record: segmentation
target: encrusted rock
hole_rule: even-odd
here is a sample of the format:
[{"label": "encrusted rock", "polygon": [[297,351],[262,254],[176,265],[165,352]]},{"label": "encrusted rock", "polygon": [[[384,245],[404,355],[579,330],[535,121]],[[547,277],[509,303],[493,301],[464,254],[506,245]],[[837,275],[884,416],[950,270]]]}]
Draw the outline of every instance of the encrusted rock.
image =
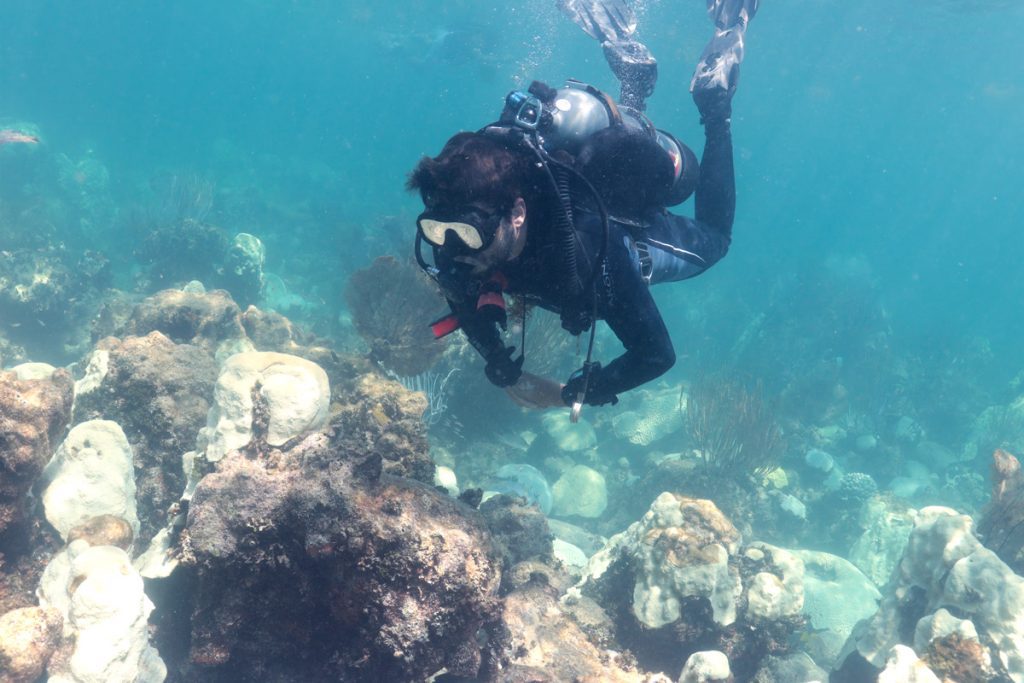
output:
[{"label": "encrusted rock", "polygon": [[[622,655],[598,649],[574,620],[569,618],[558,602],[554,591],[546,583],[534,581],[508,594],[504,601],[503,620],[510,634],[513,657],[509,673],[501,677],[499,681],[540,681],[546,683],[560,683],[564,681],[599,681],[611,683],[669,683],[667,677],[646,675],[637,670],[634,663]],[[529,678],[512,678],[513,673],[524,670],[534,672]]]},{"label": "encrusted rock", "polygon": [[338,452],[323,434],[314,434],[280,452],[273,448],[254,457],[237,451],[229,453],[200,483],[191,502],[183,543],[184,556],[199,568],[192,624],[191,681],[220,680],[226,675],[254,680],[270,669],[291,680],[355,680],[371,674],[379,680],[423,680],[443,667],[457,676],[493,676],[503,648],[503,631],[497,626],[500,565],[489,543],[487,530],[476,513],[431,486],[382,474],[380,456],[364,458]]},{"label": "encrusted rock", "polygon": [[89,518],[71,529],[67,535],[68,543],[81,539],[86,541],[91,546],[107,545],[114,546],[126,551],[130,550],[133,540],[133,532],[130,524],[122,518],[112,515],[106,514]]},{"label": "encrusted rock", "polygon": [[755,673],[763,656],[788,653],[790,634],[802,626],[802,566],[793,553],[761,543],[740,554],[740,534],[711,501],[664,493],[657,498],[646,515],[623,532],[611,538],[605,548],[593,556],[579,584],[569,592],[591,597],[606,608],[613,621],[618,642],[636,655],[643,668],[662,671],[679,671],[690,654],[711,648],[722,651],[733,664],[736,679],[744,681]]},{"label": "encrusted rock", "polygon": [[331,427],[335,434],[334,441],[342,450],[360,453],[378,453],[383,459],[384,471],[428,483],[433,482],[434,466],[430,459],[425,427],[421,417],[426,408],[426,400],[422,393],[409,391],[399,383],[385,378],[374,372],[355,379],[350,394],[337,396],[336,410],[331,419]]},{"label": "encrusted rock", "polygon": [[302,344],[307,341],[304,334],[286,317],[274,311],[260,309],[250,305],[242,315],[242,324],[247,335],[258,351],[272,351],[302,355]]},{"label": "encrusted rock", "polygon": [[1018,574],[1024,574],[1024,474],[1016,457],[1004,450],[996,449],[991,467],[992,490],[990,502],[978,524],[978,532],[986,547],[992,550]]},{"label": "encrusted rock", "polygon": [[4,683],[33,683],[40,678],[53,653],[60,643],[64,619],[58,610],[38,607],[27,607],[8,612],[0,617],[0,680]]},{"label": "encrusted rock", "polygon": [[156,293],[137,305],[126,325],[124,332],[129,335],[144,336],[153,331],[159,331],[176,343],[197,345],[213,352],[219,344],[227,340],[245,338],[245,333],[241,323],[241,310],[226,291],[216,290],[201,293],[170,289]]},{"label": "encrusted rock", "polygon": [[47,463],[59,438],[69,421],[73,396],[73,383],[67,371],[57,370],[47,379],[19,380],[14,373],[0,372],[0,537],[10,527],[22,521],[24,517],[26,494]]},{"label": "encrusted rock", "polygon": [[487,524],[492,536],[492,540],[506,568],[530,558],[550,559],[552,552],[552,540],[545,516],[534,506],[523,503],[521,499],[503,495],[499,495],[490,498],[481,504],[479,509]]},{"label": "encrusted rock", "polygon": [[211,355],[199,347],[186,344],[176,344],[160,332],[152,332],[144,337],[106,338],[99,343],[92,357],[99,363],[102,359],[102,372],[97,371],[88,387],[80,387],[75,404],[75,421],[103,418],[115,421],[121,426],[132,448],[136,475],[138,516],[141,524],[140,539],[145,543],[167,523],[166,511],[180,497],[185,486],[181,456],[194,447],[197,434],[206,422],[218,370]]}]

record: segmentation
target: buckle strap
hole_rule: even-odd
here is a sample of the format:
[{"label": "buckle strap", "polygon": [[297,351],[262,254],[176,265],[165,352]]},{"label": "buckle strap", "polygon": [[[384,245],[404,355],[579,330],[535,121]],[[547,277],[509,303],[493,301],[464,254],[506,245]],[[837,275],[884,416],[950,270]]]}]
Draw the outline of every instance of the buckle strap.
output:
[{"label": "buckle strap", "polygon": [[650,254],[650,249],[647,243],[638,240],[634,242],[639,257],[640,273],[642,278],[646,284],[650,285],[653,272],[653,261]]}]

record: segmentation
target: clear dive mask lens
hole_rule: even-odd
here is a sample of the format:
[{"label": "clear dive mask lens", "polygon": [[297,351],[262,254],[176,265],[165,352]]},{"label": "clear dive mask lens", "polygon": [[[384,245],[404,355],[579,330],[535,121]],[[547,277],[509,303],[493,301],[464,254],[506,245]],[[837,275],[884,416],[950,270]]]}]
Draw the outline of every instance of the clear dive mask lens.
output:
[{"label": "clear dive mask lens", "polygon": [[[489,214],[472,206],[468,211],[444,212],[427,211],[420,215],[417,221],[418,228],[426,241],[435,246],[442,247],[462,246],[475,252],[488,246],[493,238],[501,219],[500,213]],[[461,245],[454,244],[448,239],[449,233],[453,233]]]},{"label": "clear dive mask lens", "polygon": [[449,231],[453,232],[467,247],[473,250],[479,250],[483,245],[483,240],[481,234],[474,226],[460,222],[445,222],[424,218],[419,220],[419,227],[425,239],[435,246],[444,246]]}]

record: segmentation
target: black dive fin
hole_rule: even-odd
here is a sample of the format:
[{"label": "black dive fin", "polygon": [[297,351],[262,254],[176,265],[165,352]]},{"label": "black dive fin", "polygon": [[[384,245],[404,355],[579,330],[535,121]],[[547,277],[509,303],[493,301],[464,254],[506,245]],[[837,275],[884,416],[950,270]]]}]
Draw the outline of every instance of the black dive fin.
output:
[{"label": "black dive fin", "polygon": [[587,33],[600,42],[622,42],[628,40],[637,29],[637,19],[631,8],[621,0],[558,0],[558,4],[563,13]]},{"label": "black dive fin", "polygon": [[749,22],[755,15],[759,6],[759,0],[707,0],[707,11],[717,29],[723,31],[738,25],[744,30]]}]

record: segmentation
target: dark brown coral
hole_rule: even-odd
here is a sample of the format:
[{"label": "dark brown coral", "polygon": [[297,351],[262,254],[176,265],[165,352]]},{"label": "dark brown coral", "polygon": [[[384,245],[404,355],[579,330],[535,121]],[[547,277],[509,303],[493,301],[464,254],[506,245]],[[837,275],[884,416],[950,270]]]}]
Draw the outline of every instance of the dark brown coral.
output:
[{"label": "dark brown coral", "polygon": [[434,464],[430,458],[425,426],[421,418],[427,406],[426,399],[422,393],[409,391],[396,381],[388,380],[378,373],[366,373],[353,382],[331,386],[335,401],[332,407],[331,427],[334,434],[334,443],[347,452],[379,454],[383,459],[383,468],[387,473],[419,480],[428,484],[433,482]]},{"label": "dark brown coral", "polygon": [[429,325],[445,307],[445,303],[434,284],[413,264],[385,256],[376,259],[372,265],[354,273],[349,280],[346,299],[356,329],[369,346],[371,358],[393,372],[403,376],[414,376],[427,371],[437,361],[444,349],[444,343],[434,339]]},{"label": "dark brown coral", "polygon": [[266,680],[272,671],[277,680],[423,680],[444,667],[454,675],[470,677],[495,670],[505,633],[500,626],[500,567],[479,514],[429,486],[380,473],[380,456],[364,458],[338,452],[322,435],[315,435],[269,458],[234,451],[218,464],[218,471],[203,478],[192,501],[182,546],[199,573],[192,620],[189,680]]},{"label": "dark brown coral", "polygon": [[977,525],[978,533],[986,547],[992,550],[1018,574],[1024,573],[1024,473],[1017,458],[1005,450],[998,449],[994,452],[991,469],[992,493],[990,501]]},{"label": "dark brown coral", "polygon": [[227,291],[216,290],[200,293],[172,289],[159,292],[138,304],[126,325],[124,332],[129,335],[144,336],[153,331],[159,331],[175,342],[196,345],[214,351],[221,340],[245,338],[245,332],[242,326],[240,310]]},{"label": "dark brown coral", "polygon": [[0,535],[23,519],[25,495],[48,461],[69,421],[73,396],[73,381],[65,370],[56,370],[49,379],[20,380],[11,372],[0,372]]}]

